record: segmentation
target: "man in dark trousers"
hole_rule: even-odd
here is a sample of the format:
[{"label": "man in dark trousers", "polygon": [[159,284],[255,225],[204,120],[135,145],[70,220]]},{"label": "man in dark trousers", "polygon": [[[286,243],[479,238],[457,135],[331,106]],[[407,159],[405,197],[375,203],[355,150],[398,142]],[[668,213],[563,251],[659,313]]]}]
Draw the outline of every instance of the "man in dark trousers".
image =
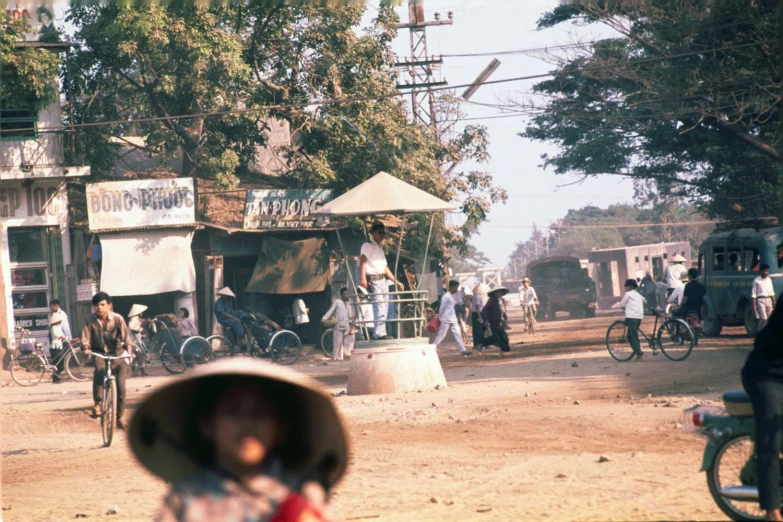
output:
[{"label": "man in dark trousers", "polygon": [[759,333],[755,341],[753,351],[749,354],[741,374],[743,386],[750,397],[754,412],[756,467],[760,508],[766,511],[766,520],[783,520],[780,510],[781,496],[779,487],[781,473],[780,454],[783,449],[783,341],[783,310],[776,305],[766,325]]},{"label": "man in dark trousers", "polygon": [[[87,322],[82,331],[82,349],[87,352],[92,351],[113,356],[122,356],[131,345],[130,335],[124,319],[121,315],[111,311],[112,298],[106,292],[98,292],[92,299],[94,313],[89,316]],[[129,363],[127,358],[110,362],[116,378],[117,392],[117,428],[125,429],[126,425],[122,419],[126,396],[126,383],[129,372]],[[107,361],[96,357],[93,384],[93,391],[94,407],[91,414],[96,418],[100,417],[103,392],[103,382],[106,370]]]},{"label": "man in dark trousers", "polygon": [[508,293],[508,289],[501,287],[497,287],[488,294],[489,298],[481,313],[484,322],[491,330],[491,336],[484,339],[481,346],[495,345],[499,346],[501,351],[501,356],[506,356],[510,351],[510,347],[507,333],[503,327],[503,306],[499,300]]}]

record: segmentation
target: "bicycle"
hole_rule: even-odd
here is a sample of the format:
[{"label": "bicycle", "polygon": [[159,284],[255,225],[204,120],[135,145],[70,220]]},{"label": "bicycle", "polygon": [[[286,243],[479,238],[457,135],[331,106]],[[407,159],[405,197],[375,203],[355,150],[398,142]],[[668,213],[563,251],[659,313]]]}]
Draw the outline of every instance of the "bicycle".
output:
[{"label": "bicycle", "polygon": [[49,362],[49,355],[44,351],[41,343],[23,342],[30,340],[29,331],[23,328],[16,328],[21,334],[19,347],[12,355],[12,360],[10,366],[10,372],[13,380],[20,386],[32,386],[38,384],[46,372],[56,373],[61,363],[70,378],[75,381],[80,382],[87,381],[90,377],[87,367],[88,357],[81,350],[77,350],[73,345],[80,345],[81,341],[77,339],[63,339],[63,347],[58,354]]},{"label": "bicycle", "polygon": [[257,357],[267,357],[282,365],[293,365],[301,355],[302,349],[301,341],[295,333],[282,327],[261,313],[247,313],[242,319],[244,334],[242,339],[236,340],[232,331],[228,330],[225,335],[215,335],[205,338],[211,350],[211,358],[216,358],[246,354]]},{"label": "bicycle", "polygon": [[117,419],[117,396],[116,379],[112,371],[112,362],[116,360],[132,358],[130,354],[115,356],[107,355],[94,352],[91,354],[106,361],[106,371],[103,381],[103,395],[101,405],[101,424],[104,446],[107,447],[111,444]]},{"label": "bicycle", "polygon": [[334,333],[334,328],[329,328],[324,331],[321,337],[320,342],[320,347],[323,353],[329,358],[333,358],[334,342],[333,331]]},{"label": "bicycle", "polygon": [[[653,351],[653,355],[657,355],[657,348],[671,361],[682,361],[689,356],[695,343],[695,335],[687,322],[679,318],[669,316],[667,312],[662,312],[658,310],[654,310],[655,321],[652,333],[649,338],[640,328],[638,331]],[[607,349],[612,357],[619,362],[629,361],[634,355],[627,338],[627,326],[625,320],[618,320],[611,324],[607,331],[606,338]]]},{"label": "bicycle", "polygon": [[[164,322],[156,318],[150,320],[149,332],[154,335],[147,340],[154,349],[149,348],[142,338],[137,348],[145,354],[141,364],[149,364],[150,366],[154,364],[153,354],[157,354],[163,368],[168,372],[172,374],[179,374],[185,371],[188,366],[185,365],[181,357],[181,348],[183,343],[178,343],[171,330]],[[135,338],[134,340],[134,346],[136,346]],[[156,348],[153,343],[158,345]]]}]

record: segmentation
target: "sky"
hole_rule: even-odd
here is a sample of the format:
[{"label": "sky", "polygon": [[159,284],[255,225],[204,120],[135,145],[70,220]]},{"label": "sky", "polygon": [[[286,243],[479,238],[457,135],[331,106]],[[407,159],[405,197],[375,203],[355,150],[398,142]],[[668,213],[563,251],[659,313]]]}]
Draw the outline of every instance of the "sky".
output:
[{"label": "sky", "polygon": [[[533,223],[543,228],[566,214],[570,210],[591,204],[601,207],[620,202],[633,202],[633,183],[618,176],[603,176],[589,179],[581,184],[557,188],[562,185],[577,181],[581,177],[574,175],[557,175],[540,167],[542,153],[556,154],[556,145],[523,139],[516,134],[525,127],[525,117],[493,118],[501,114],[500,109],[478,105],[503,103],[520,92],[530,90],[535,80],[482,86],[462,108],[468,118],[492,118],[471,120],[465,124],[485,124],[489,134],[491,160],[482,169],[491,173],[496,184],[506,189],[509,196],[507,203],[493,205],[487,222],[470,241],[478,250],[484,252],[493,264],[505,266],[516,243],[529,237]],[[609,31],[598,27],[581,27],[567,26],[538,31],[535,24],[543,13],[558,6],[557,0],[424,0],[426,20],[433,20],[436,11],[441,13],[441,20],[446,20],[448,11],[453,11],[453,25],[427,28],[428,53],[439,55],[483,53],[535,48],[572,43],[577,38],[583,41],[607,35]],[[490,55],[480,57],[445,57],[440,75],[452,85],[470,84],[494,57]],[[554,66],[540,59],[520,54],[496,56],[502,63],[490,79],[494,80],[545,73],[552,70]],[[410,56],[409,30],[402,28],[392,47],[399,57]],[[409,21],[406,3],[397,9],[403,23]]]}]

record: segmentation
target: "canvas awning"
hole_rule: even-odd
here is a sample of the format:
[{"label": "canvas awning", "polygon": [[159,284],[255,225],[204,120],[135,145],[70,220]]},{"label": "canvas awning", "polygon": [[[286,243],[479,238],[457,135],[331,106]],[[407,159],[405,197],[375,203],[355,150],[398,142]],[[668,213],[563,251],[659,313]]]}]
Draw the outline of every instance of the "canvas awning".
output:
[{"label": "canvas awning", "polygon": [[100,289],[112,296],[125,296],[148,295],[177,291],[188,293],[196,291],[195,269],[191,249],[193,229],[166,229],[99,235],[103,257],[102,262]]},{"label": "canvas awning", "polygon": [[329,281],[329,251],[325,238],[313,238],[295,241],[288,241],[268,236],[263,238],[261,249],[254,271],[244,292],[275,294],[297,294],[323,291]]},{"label": "canvas awning", "polygon": [[315,214],[341,216],[375,214],[402,214],[424,212],[450,211],[457,210],[455,206],[384,172],[381,172],[337,198],[320,207]]}]

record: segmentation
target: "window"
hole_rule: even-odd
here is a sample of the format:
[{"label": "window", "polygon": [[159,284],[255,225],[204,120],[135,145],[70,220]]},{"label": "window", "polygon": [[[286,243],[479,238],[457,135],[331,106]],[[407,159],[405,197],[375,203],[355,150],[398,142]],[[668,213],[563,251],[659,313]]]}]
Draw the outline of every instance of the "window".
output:
[{"label": "window", "polygon": [[759,267],[759,251],[754,248],[745,247],[743,254],[743,270],[747,272],[748,271],[758,271]]},{"label": "window", "polygon": [[12,295],[13,309],[16,310],[39,309],[46,309],[48,306],[48,290],[43,290],[42,291],[26,292],[13,292]]},{"label": "window", "polygon": [[12,285],[15,287],[43,286],[48,285],[45,268],[26,268],[24,269],[15,269],[11,271],[12,277]]},{"label": "window", "polygon": [[46,262],[45,248],[43,234],[44,228],[9,228],[8,235],[10,251],[10,263],[25,263]]},{"label": "window", "polygon": [[36,129],[37,117],[33,110],[28,108],[19,108],[15,109],[4,109],[0,110],[0,128],[3,132],[0,137],[4,140],[36,139]]},{"label": "window", "polygon": [[705,265],[704,260],[704,254],[700,252],[699,254],[698,261],[698,267],[699,273],[703,275],[704,273],[704,269]]},{"label": "window", "polygon": [[668,255],[667,253],[663,253],[663,258],[664,260],[668,259]]},{"label": "window", "polygon": [[644,256],[644,261],[647,261],[645,262],[649,261],[649,256]]},{"label": "window", "polygon": [[713,271],[725,271],[725,251],[724,247],[713,247]]},{"label": "window", "polygon": [[740,261],[741,263],[741,251],[740,247],[730,247],[728,250],[728,258],[727,271],[741,271]]},{"label": "window", "polygon": [[783,268],[783,243],[782,243],[777,246],[776,251],[778,268]]},{"label": "window", "polygon": [[685,251],[683,250],[682,249],[681,254],[684,258],[685,254]]},{"label": "window", "polygon": [[640,258],[637,256],[635,256],[635,262],[638,264],[640,262]]}]

